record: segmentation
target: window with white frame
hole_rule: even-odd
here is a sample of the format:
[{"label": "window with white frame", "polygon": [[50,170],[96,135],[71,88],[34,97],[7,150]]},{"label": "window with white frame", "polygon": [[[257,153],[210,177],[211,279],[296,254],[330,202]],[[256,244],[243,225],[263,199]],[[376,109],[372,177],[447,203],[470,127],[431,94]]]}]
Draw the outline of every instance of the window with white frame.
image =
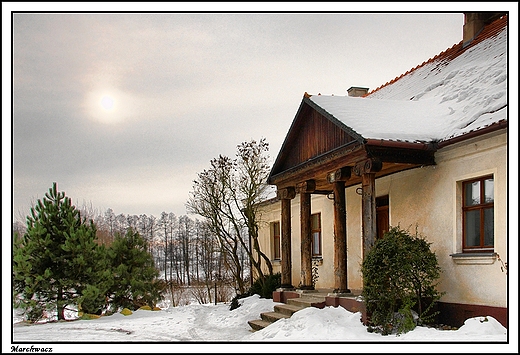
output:
[{"label": "window with white frame", "polygon": [[280,223],[281,222],[277,221],[276,222],[272,222],[270,223],[271,235],[271,239],[273,247],[273,260],[279,260],[281,259],[280,240]]},{"label": "window with white frame", "polygon": [[321,242],[321,213],[311,214],[311,224],[312,246],[312,257],[321,257],[322,255]]},{"label": "window with white frame", "polygon": [[463,236],[462,240],[464,253],[479,252],[494,252],[494,177],[490,175],[469,180],[462,182],[462,226]]}]

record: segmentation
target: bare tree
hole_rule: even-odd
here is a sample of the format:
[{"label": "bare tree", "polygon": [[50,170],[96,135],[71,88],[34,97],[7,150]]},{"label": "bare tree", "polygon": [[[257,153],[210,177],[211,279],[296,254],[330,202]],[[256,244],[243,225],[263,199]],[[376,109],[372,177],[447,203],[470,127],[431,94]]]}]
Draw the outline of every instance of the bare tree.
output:
[{"label": "bare tree", "polygon": [[148,234],[150,242],[149,244],[150,246],[150,252],[153,256],[153,249],[154,247],[157,243],[156,237],[157,227],[157,220],[155,216],[151,215],[148,218]]},{"label": "bare tree", "polygon": [[127,231],[129,227],[127,217],[123,214],[121,213],[115,217],[115,233],[118,233],[122,235],[126,234]]},{"label": "bare tree", "polygon": [[206,222],[196,221],[198,226],[197,231],[199,242],[199,253],[198,262],[201,269],[206,290],[209,296],[209,302],[212,302],[211,297],[211,291],[213,287],[213,272],[217,270],[218,261],[219,255],[217,241],[211,234],[209,227]]},{"label": "bare tree", "polygon": [[109,235],[113,238],[114,236],[115,212],[110,208],[109,207],[105,213],[104,218],[105,225],[107,226]]},{"label": "bare tree", "polygon": [[135,215],[127,215],[126,220],[127,218],[127,226],[128,228],[132,228],[134,230],[138,230],[139,216]]},{"label": "bare tree", "polygon": [[266,153],[268,149],[268,145],[263,138],[260,142],[253,141],[245,142],[238,146],[237,159],[231,159],[222,155],[210,161],[210,168],[200,173],[195,181],[187,205],[187,210],[206,218],[212,233],[217,236],[220,246],[227,254],[225,259],[230,265],[240,293],[245,293],[245,283],[243,278],[244,266],[240,256],[241,250],[246,252],[250,262],[262,281],[265,277],[262,267],[262,260],[266,264],[268,271],[272,275],[272,266],[270,260],[260,249],[258,241],[258,230],[259,224],[257,212],[257,204],[264,197],[267,186],[266,182],[269,171]]},{"label": "bare tree", "polygon": [[241,271],[242,267],[237,252],[240,245],[240,233],[243,233],[243,225],[240,220],[234,218],[236,213],[233,209],[235,205],[232,200],[232,194],[229,188],[232,176],[233,162],[227,157],[221,156],[217,159],[210,160],[211,168],[198,174],[198,179],[194,182],[193,191],[187,204],[187,209],[206,218],[213,234],[217,236],[221,249],[225,251],[228,257],[226,261],[230,262],[231,270],[235,279],[239,292],[244,294],[245,290],[244,280],[241,277]]},{"label": "bare tree", "polygon": [[163,240],[164,264],[163,263],[164,271],[164,279],[168,282],[168,242],[170,237],[169,234],[169,222],[168,215],[166,212],[162,212],[158,224],[162,231]]},{"label": "bare tree", "polygon": [[174,279],[173,278],[173,274],[174,256],[173,250],[174,236],[174,232],[176,228],[177,220],[177,218],[174,213],[169,213],[167,218],[169,231],[170,238],[170,242],[168,250],[168,253],[170,262],[169,266],[170,276],[170,280]]},{"label": "bare tree", "polygon": [[178,223],[179,231],[178,236],[180,244],[181,255],[182,255],[183,274],[186,278],[187,285],[190,286],[191,284],[191,272],[190,268],[191,262],[191,249],[190,244],[194,223],[189,217],[185,216],[181,216]]},{"label": "bare tree", "polygon": [[243,246],[253,265],[262,279],[264,275],[262,269],[262,260],[266,264],[269,274],[272,275],[273,271],[272,265],[268,256],[261,251],[258,239],[259,223],[258,203],[266,197],[268,185],[267,180],[269,173],[268,156],[265,154],[268,150],[268,143],[262,138],[258,143],[255,141],[245,142],[238,146],[237,161],[236,159],[237,180],[236,189],[237,195],[233,200],[242,202],[237,205],[242,215],[241,217],[246,223],[250,243],[252,244],[248,247]]}]

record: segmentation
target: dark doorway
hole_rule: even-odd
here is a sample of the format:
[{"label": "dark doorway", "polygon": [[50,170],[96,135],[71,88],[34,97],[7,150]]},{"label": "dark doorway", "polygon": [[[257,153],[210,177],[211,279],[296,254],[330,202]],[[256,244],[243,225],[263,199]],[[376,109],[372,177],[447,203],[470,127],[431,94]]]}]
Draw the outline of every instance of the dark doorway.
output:
[{"label": "dark doorway", "polygon": [[390,227],[389,222],[389,195],[378,197],[376,199],[376,213],[377,235],[377,240],[383,237],[384,233],[388,232]]}]

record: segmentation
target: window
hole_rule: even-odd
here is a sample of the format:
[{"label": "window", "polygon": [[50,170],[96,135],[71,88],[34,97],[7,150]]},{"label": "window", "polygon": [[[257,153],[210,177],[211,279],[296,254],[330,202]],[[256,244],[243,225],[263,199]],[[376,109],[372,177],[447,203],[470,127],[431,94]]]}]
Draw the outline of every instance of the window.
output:
[{"label": "window", "polygon": [[320,213],[316,213],[318,214],[312,214],[311,217],[311,224],[312,246],[312,256],[315,257],[321,257],[322,253],[321,246],[321,217]]},{"label": "window", "polygon": [[378,197],[376,199],[376,233],[377,239],[383,238],[384,234],[389,231],[389,195]]},{"label": "window", "polygon": [[278,222],[272,222],[271,225],[271,233],[273,244],[273,259],[275,260],[279,260],[281,259],[280,246],[280,222],[276,221]]},{"label": "window", "polygon": [[463,213],[463,252],[489,252],[494,250],[494,181],[493,176],[488,176],[463,182],[463,201],[462,205]]}]

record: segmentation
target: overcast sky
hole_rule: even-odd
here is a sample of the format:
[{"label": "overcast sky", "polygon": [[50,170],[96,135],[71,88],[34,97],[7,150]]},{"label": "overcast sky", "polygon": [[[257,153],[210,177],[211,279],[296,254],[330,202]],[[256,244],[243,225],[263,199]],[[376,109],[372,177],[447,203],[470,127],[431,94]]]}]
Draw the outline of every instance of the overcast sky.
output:
[{"label": "overcast sky", "polygon": [[12,18],[12,92],[13,96],[12,135],[12,188],[13,216],[17,219],[28,214],[31,206],[56,182],[78,207],[86,203],[101,212],[111,207],[116,214],[151,214],[157,217],[164,211],[181,215],[186,214],[185,204],[197,173],[209,167],[209,161],[220,154],[234,156],[237,145],[244,141],[265,137],[270,145],[270,156],[274,161],[305,93],[344,95],[350,86],[362,86],[375,89],[462,40],[463,13],[448,13],[162,13],[15,13]]}]

